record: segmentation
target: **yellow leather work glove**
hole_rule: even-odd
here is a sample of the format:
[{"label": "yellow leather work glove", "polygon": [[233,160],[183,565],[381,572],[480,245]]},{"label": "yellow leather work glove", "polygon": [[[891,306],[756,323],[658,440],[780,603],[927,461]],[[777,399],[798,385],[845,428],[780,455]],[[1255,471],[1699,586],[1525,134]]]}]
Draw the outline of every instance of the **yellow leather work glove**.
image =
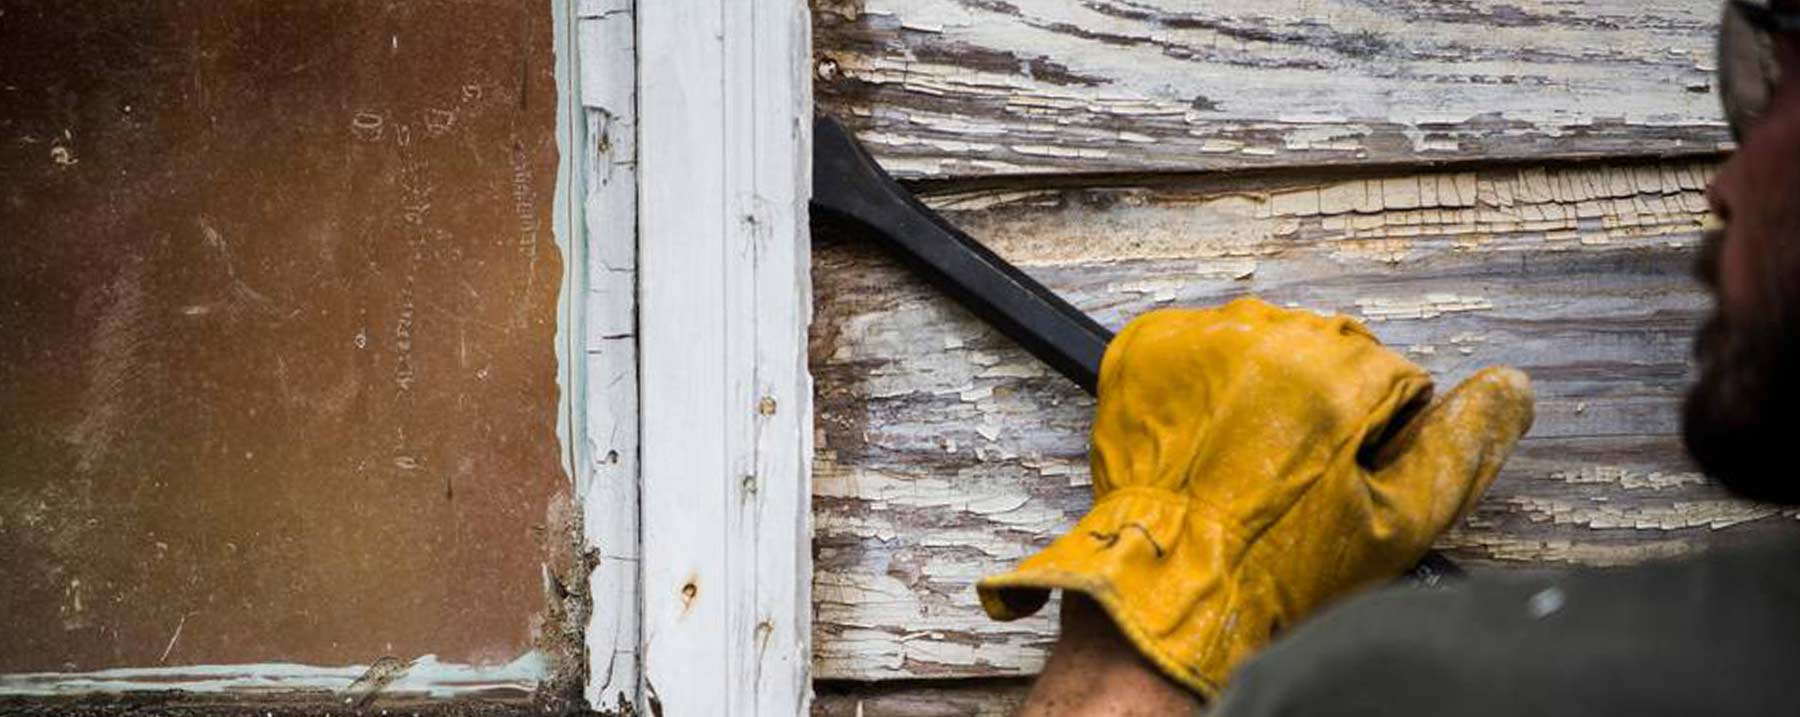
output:
[{"label": "yellow leather work glove", "polygon": [[1103,359],[1090,457],[1096,505],[1071,531],[1009,573],[987,577],[977,586],[983,606],[991,617],[1009,621],[1038,611],[1051,589],[1080,590],[1103,607],[1126,637],[1165,674],[1214,700],[1237,664],[1322,605],[1364,585],[1396,576],[1422,557],[1432,542],[1478,500],[1533,417],[1533,395],[1524,374],[1509,368],[1486,368],[1433,405],[1428,373],[1384,347],[1356,320],[1281,309],[1256,300],[1240,300],[1218,309],[1157,311],[1141,316],[1114,338]]}]

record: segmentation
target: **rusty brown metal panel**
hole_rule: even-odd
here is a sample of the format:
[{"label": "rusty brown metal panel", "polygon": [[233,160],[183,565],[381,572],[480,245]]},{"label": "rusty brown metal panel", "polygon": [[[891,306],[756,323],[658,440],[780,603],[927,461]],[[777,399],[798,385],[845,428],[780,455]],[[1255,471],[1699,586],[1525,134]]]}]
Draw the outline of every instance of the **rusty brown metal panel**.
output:
[{"label": "rusty brown metal panel", "polygon": [[542,606],[547,516],[565,486],[555,429],[558,389],[554,345],[561,262],[550,228],[556,165],[552,21],[549,2],[240,0],[1,0],[0,7],[0,584],[0,672],[95,669],[109,666],[284,661],[335,664],[431,653],[452,662],[502,662],[529,650]]}]

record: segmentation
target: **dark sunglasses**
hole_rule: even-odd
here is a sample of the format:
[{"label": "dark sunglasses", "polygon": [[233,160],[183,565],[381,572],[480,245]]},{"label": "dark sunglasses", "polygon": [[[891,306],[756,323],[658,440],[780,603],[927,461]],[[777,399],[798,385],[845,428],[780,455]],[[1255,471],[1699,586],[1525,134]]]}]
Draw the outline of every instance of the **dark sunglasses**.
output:
[{"label": "dark sunglasses", "polygon": [[1765,111],[1780,80],[1780,63],[1776,49],[1780,36],[1800,33],[1800,13],[1780,11],[1769,7],[1766,1],[1730,0],[1726,4],[1720,28],[1717,47],[1720,97],[1733,135],[1740,141]]}]

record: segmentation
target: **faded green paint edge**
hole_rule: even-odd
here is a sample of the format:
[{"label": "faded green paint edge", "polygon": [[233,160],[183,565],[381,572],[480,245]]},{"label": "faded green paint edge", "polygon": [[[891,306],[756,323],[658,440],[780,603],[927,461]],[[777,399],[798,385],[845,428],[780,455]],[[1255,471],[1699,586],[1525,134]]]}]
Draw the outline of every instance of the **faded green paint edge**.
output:
[{"label": "faded green paint edge", "polygon": [[557,90],[556,119],[557,167],[552,209],[553,239],[563,258],[554,343],[559,386],[556,429],[563,469],[572,489],[565,505],[551,505],[545,560],[545,610],[537,639],[539,651],[546,653],[547,668],[538,685],[539,704],[586,709],[584,692],[588,678],[587,632],[593,609],[588,577],[594,565],[585,537],[583,505],[588,483],[586,433],[585,295],[587,288],[587,240],[583,197],[588,183],[580,153],[587,140],[582,114],[578,52],[578,0],[549,0],[552,23],[555,86]]},{"label": "faded green paint edge", "polygon": [[448,699],[427,699],[404,696],[381,697],[361,705],[346,703],[342,695],[324,691],[297,691],[260,695],[253,703],[235,695],[200,695],[175,692],[35,698],[0,698],[0,717],[106,717],[130,715],[136,717],[317,717],[324,715],[408,715],[414,717],[494,717],[596,714],[580,706],[550,711],[527,691],[497,690],[470,694]]},{"label": "faded green paint edge", "polygon": [[585,416],[578,406],[585,403],[585,371],[578,357],[584,356],[585,324],[584,302],[587,236],[577,228],[584,226],[584,203],[574,200],[587,183],[582,164],[575,160],[586,141],[586,131],[581,116],[575,16],[577,0],[547,0],[553,7],[555,71],[558,91],[556,125],[558,157],[552,216],[554,240],[564,257],[562,284],[556,318],[556,355],[558,362],[559,395],[557,437],[562,446],[563,468],[579,492],[585,493],[584,444],[574,438],[583,435]]},{"label": "faded green paint edge", "polygon": [[322,666],[282,663],[166,666],[110,669],[89,672],[0,674],[0,705],[82,703],[136,703],[148,700],[200,702],[233,702],[252,706],[304,696],[310,700],[327,699],[342,704],[347,700],[369,703],[385,700],[439,701],[511,695],[554,707],[541,688],[547,670],[543,656],[533,650],[505,665],[479,666],[440,662],[428,655],[396,669],[397,664]]}]

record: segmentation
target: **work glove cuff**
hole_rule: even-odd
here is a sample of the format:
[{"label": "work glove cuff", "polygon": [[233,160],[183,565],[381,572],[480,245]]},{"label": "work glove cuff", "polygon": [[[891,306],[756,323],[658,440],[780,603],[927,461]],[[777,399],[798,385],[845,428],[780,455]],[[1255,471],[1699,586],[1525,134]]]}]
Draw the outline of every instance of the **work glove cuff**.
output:
[{"label": "work glove cuff", "polygon": [[[1231,667],[1265,643],[1286,620],[1280,613],[1287,600],[1267,600],[1278,588],[1261,569],[1244,561],[1245,540],[1189,497],[1155,487],[1135,486],[1118,489],[1104,496],[1072,530],[1020,564],[1016,570],[982,579],[977,587],[984,610],[995,620],[1014,620],[1034,614],[1046,604],[1051,590],[1079,591],[1100,604],[1123,635],[1164,674],[1209,699],[1216,698]],[[1261,601],[1239,600],[1245,594],[1265,596]]]},{"label": "work glove cuff", "polygon": [[1091,595],[1138,650],[1169,677],[1210,699],[1226,684],[1232,669],[1282,630],[1350,591],[1396,574],[1474,505],[1532,419],[1532,394],[1526,376],[1505,367],[1481,371],[1432,404],[1430,374],[1382,345],[1358,322],[1242,300],[1217,309],[1154,311],[1137,318],[1114,339],[1103,361],[1091,456],[1096,504],[1072,531],[1009,572],[977,584],[984,607],[994,619],[1016,619],[1040,609],[1054,588]]}]

